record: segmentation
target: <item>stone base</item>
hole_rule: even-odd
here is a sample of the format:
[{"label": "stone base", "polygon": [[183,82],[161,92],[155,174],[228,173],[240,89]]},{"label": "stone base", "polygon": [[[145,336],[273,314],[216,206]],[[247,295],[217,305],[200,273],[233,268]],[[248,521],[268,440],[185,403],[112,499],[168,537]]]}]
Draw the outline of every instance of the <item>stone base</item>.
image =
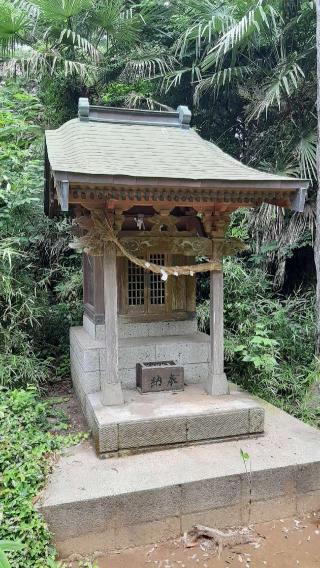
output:
[{"label": "stone base", "polygon": [[[320,432],[270,405],[265,406],[265,433],[263,437],[186,447],[104,460],[99,459],[88,442],[67,450],[56,464],[38,504],[53,534],[59,552],[63,558],[73,553],[90,554],[97,550],[105,551],[152,543],[178,537],[197,523],[220,528],[273,520],[316,510],[320,508]],[[251,480],[249,484],[240,453],[241,449],[250,455]],[[245,394],[236,396],[247,398]]]},{"label": "stone base", "polygon": [[111,407],[102,405],[100,393],[89,394],[86,399],[86,418],[92,430],[97,453],[129,453],[157,449],[162,447],[191,444],[207,441],[246,436],[263,432],[264,426],[264,410],[256,401],[240,393],[216,397],[209,396],[202,387],[190,385],[183,391],[178,393],[166,392],[150,393],[142,397],[137,391],[124,391],[125,405]]},{"label": "stone base", "polygon": [[[119,374],[123,389],[136,389],[136,363],[166,360],[174,360],[179,366],[183,366],[185,384],[206,384],[209,374],[210,349],[209,336],[195,330],[193,334],[167,335],[136,337],[119,337]],[[84,409],[85,403],[85,395],[100,391],[105,371],[105,346],[102,340],[94,339],[88,332],[85,327],[71,327],[70,332],[70,347],[71,371],[74,387]],[[168,324],[171,331],[178,328],[173,327],[188,322],[160,322],[163,327]]]}]

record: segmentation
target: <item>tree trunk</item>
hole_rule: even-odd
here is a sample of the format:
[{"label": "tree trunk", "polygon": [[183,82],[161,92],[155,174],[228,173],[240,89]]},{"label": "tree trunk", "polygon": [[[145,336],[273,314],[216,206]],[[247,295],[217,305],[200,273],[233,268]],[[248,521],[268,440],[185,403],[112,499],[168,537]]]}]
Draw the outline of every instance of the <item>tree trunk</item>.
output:
[{"label": "tree trunk", "polygon": [[[316,234],[314,250],[314,255],[317,279],[316,290],[316,354],[320,356],[320,189],[317,190],[316,211]],[[320,0],[316,0],[317,33],[316,34],[317,56],[317,108],[318,130],[317,161],[317,171],[318,187],[319,189],[320,175]]]}]

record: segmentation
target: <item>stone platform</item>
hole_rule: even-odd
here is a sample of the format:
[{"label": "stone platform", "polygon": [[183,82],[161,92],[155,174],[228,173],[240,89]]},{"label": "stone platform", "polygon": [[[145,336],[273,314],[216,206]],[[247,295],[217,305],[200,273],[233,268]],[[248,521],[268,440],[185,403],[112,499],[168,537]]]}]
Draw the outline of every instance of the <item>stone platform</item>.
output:
[{"label": "stone platform", "polygon": [[190,385],[180,392],[159,392],[142,395],[136,391],[124,391],[125,404],[121,406],[102,406],[100,399],[100,392],[87,395],[86,417],[93,434],[96,447],[98,453],[122,452],[129,451],[133,452],[160,448],[169,445],[180,445],[227,438],[238,437],[262,433],[264,428],[264,409],[254,400],[242,393],[237,392],[230,395],[214,397],[207,394],[201,386],[195,385]]},{"label": "stone platform", "polygon": [[[180,536],[196,522],[214,527],[225,527],[277,519],[320,508],[320,432],[270,405],[265,405],[265,435],[261,437],[185,447],[103,460],[99,459],[88,442],[67,451],[56,464],[38,505],[52,530],[60,554],[65,557],[72,553],[88,553],[150,543]],[[252,505],[249,505],[249,485],[240,454],[240,448],[249,453],[251,464]]]}]

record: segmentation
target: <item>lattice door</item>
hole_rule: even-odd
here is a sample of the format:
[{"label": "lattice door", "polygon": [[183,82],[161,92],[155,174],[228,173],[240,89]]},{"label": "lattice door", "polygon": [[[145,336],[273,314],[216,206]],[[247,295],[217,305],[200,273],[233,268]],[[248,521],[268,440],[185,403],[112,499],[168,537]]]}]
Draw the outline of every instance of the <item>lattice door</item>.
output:
[{"label": "lattice door", "polygon": [[[128,261],[128,287],[127,291],[128,307],[128,313],[142,312],[143,313],[161,313],[166,311],[166,304],[167,298],[166,287],[166,283],[162,280],[160,275],[144,270],[130,261]],[[146,260],[154,264],[165,265],[166,261],[166,255],[162,254],[151,254],[146,256]]]}]

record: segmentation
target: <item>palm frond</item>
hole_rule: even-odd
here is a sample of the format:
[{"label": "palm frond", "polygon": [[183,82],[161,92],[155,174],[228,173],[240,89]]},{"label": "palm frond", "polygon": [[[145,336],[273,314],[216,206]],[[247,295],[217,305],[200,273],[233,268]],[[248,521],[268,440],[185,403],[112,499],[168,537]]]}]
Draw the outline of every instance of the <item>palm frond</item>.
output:
[{"label": "palm frond", "polygon": [[301,138],[295,149],[295,153],[297,157],[299,165],[301,177],[312,179],[316,179],[317,175],[317,169],[316,165],[317,159],[317,135],[316,131],[312,131],[308,133],[308,134]]},{"label": "palm frond", "polygon": [[263,84],[261,91],[261,100],[259,102],[248,116],[249,121],[260,116],[264,112],[267,114],[270,107],[277,105],[280,111],[282,100],[285,96],[290,97],[299,87],[301,83],[301,79],[304,78],[304,72],[296,60],[296,57],[288,60],[287,58],[279,62],[279,63],[270,78]]},{"label": "palm frond", "polygon": [[51,48],[44,52],[29,48],[28,51],[19,57],[12,57],[1,64],[1,75],[5,78],[9,78],[18,75],[29,78],[40,78],[46,75],[52,75],[56,72],[61,71],[67,76],[73,75],[77,75],[84,79],[91,79],[95,76],[96,70],[96,66],[85,63],[71,60],[63,56],[62,52]]},{"label": "palm frond", "polygon": [[29,16],[33,17],[33,18],[38,16],[39,12],[39,11],[38,7],[33,4],[31,0],[30,1],[26,0],[10,0],[12,5],[17,9],[21,11],[22,11]]},{"label": "palm frond", "polygon": [[134,92],[131,92],[126,96],[125,101],[125,106],[129,108],[147,108],[151,110],[158,109],[156,110],[172,111],[172,108],[168,106],[163,104],[149,96]]},{"label": "palm frond", "polygon": [[77,15],[84,10],[88,10],[93,7],[92,0],[29,0],[32,4],[39,8],[40,12],[49,20],[65,20],[72,17]]},{"label": "palm frond", "polygon": [[98,61],[100,57],[100,53],[88,40],[80,35],[69,28],[66,28],[61,31],[59,39],[59,43],[63,43],[64,39],[70,40],[74,46],[76,46],[81,49],[84,53],[88,54],[94,61]]},{"label": "palm frond", "polygon": [[192,66],[181,69],[169,71],[169,72],[163,75],[162,80],[161,91],[165,92],[165,93],[169,92],[171,88],[174,88],[180,85],[181,81],[185,75],[190,75],[190,83],[199,82],[203,79],[202,78],[201,71],[197,65],[193,64]]},{"label": "palm frond", "polygon": [[294,246],[298,246],[304,234],[309,231],[313,241],[315,230],[315,211],[314,206],[310,203],[306,203],[305,207],[303,212],[287,213],[283,208],[269,204],[263,204],[258,208],[251,211],[249,219],[249,228],[253,233],[256,245],[256,253],[258,253],[264,248],[266,260],[266,265],[271,265],[275,268],[274,285],[275,290],[282,287],[284,280],[287,255],[288,248],[292,249]]},{"label": "palm frond", "polygon": [[163,76],[168,72],[172,71],[175,61],[173,57],[167,54],[164,50],[160,50],[156,47],[155,49],[138,49],[132,53],[130,59],[126,64],[124,69],[121,74],[121,78],[131,81],[143,78],[153,78]]},{"label": "palm frond", "polygon": [[295,212],[291,217],[289,221],[288,226],[284,235],[281,241],[285,245],[291,245],[297,243],[305,232],[307,229],[311,234],[312,242],[314,238],[315,228],[315,210],[314,206],[310,203],[306,203],[303,212]]},{"label": "palm frond", "polygon": [[203,72],[207,70],[225,57],[227,53],[233,50],[241,44],[250,40],[253,34],[262,32],[262,29],[276,28],[276,22],[279,17],[279,13],[275,11],[271,4],[263,5],[263,0],[259,0],[256,6],[245,14],[239,21],[226,31],[203,60],[202,67]]},{"label": "palm frond", "polygon": [[142,20],[135,12],[132,8],[127,9],[126,4],[123,0],[108,0],[99,7],[95,12],[93,16],[93,21],[100,31],[99,36],[99,41],[105,42],[108,51],[112,45],[122,48],[124,46],[133,45],[137,42],[142,24]]},{"label": "palm frond", "polygon": [[6,1],[1,1],[0,4],[0,46],[3,53],[10,51],[13,51],[19,39],[21,32],[22,34],[28,21],[28,18],[26,14],[16,9]]},{"label": "palm frond", "polygon": [[194,96],[194,100],[195,104],[199,104],[200,98],[207,92],[212,88],[216,96],[220,88],[230,84],[235,80],[240,81],[246,76],[252,73],[252,66],[237,66],[235,67],[230,67],[217,71],[208,77],[201,80],[198,84],[195,89]]},{"label": "palm frond", "polygon": [[191,44],[195,44],[195,55],[199,59],[204,43],[207,50],[212,44],[212,42],[216,40],[219,35],[224,34],[227,29],[234,25],[235,21],[232,15],[233,9],[225,4],[219,7],[208,1],[199,4],[205,5],[205,11],[202,10],[198,16],[198,22],[192,25],[181,35],[176,44],[176,52],[181,58],[185,55],[190,45]]}]

